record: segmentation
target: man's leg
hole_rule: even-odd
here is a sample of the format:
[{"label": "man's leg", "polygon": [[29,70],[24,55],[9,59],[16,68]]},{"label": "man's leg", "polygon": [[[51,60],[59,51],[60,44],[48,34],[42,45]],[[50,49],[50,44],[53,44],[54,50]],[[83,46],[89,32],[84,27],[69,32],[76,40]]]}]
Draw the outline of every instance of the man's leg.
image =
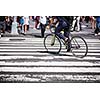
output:
[{"label": "man's leg", "polygon": [[44,37],[45,29],[45,24],[44,26],[41,22],[40,27],[41,25],[41,37]]},{"label": "man's leg", "polygon": [[64,36],[67,37],[66,45],[68,48],[67,47],[67,52],[69,52],[71,48],[71,45],[69,35],[71,33],[66,30],[64,33]]},{"label": "man's leg", "polygon": [[64,35],[60,33],[62,31],[63,27],[63,26],[60,22],[55,31],[55,33],[59,38],[60,38],[64,40],[65,40],[65,36]]},{"label": "man's leg", "polygon": [[3,36],[3,33],[5,33],[5,22],[0,22],[0,36]]},{"label": "man's leg", "polygon": [[81,16],[77,17],[77,31],[80,31],[80,17]]},{"label": "man's leg", "polygon": [[74,29],[76,21],[76,17],[74,17],[72,24],[71,31],[74,31]]}]

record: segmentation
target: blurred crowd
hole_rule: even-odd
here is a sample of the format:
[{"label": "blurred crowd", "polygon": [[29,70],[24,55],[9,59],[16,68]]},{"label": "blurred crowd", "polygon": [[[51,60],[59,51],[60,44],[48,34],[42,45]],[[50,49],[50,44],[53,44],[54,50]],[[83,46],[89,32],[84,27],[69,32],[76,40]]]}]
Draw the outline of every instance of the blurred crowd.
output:
[{"label": "blurred crowd", "polygon": [[[56,16],[17,16],[16,21],[18,25],[17,24],[18,33],[21,33],[26,34],[27,32],[28,31],[29,31],[30,24],[30,20],[34,22],[33,30],[41,30],[41,37],[44,37],[44,33],[46,29],[49,29],[51,24],[55,24],[55,26],[58,22]],[[70,24],[71,28],[70,26],[70,31],[82,31],[82,27],[81,27],[84,22],[85,22],[85,26],[86,24],[87,28],[90,23],[91,29],[93,29],[95,34],[98,34],[100,30],[100,16],[66,16],[66,18]],[[11,33],[12,25],[12,24],[14,21],[14,16],[0,16],[0,33],[3,33],[7,32]]]}]

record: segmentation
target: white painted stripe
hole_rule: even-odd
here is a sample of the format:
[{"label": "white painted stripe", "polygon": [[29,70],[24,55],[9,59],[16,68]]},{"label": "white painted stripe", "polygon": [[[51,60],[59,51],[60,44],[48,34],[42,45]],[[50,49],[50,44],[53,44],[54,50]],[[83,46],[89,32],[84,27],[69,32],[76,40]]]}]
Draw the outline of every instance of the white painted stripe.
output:
[{"label": "white painted stripe", "polygon": [[85,66],[83,67],[87,66],[91,66],[89,67],[93,66],[100,65],[100,63],[95,63],[89,62],[83,61],[85,62],[76,61],[78,62],[74,61],[60,61],[62,62],[58,61],[50,61],[52,62],[48,61],[41,61],[33,62],[35,61],[31,62],[32,61],[28,62],[10,62],[0,61],[0,65],[4,65],[11,66],[15,65],[18,66],[56,66],[54,67],[63,66],[67,66],[65,67],[70,66],[75,66],[73,67],[78,66]]},{"label": "white painted stripe", "polygon": [[[26,44],[38,43],[36,44],[41,43],[45,42],[43,40],[41,41],[37,41],[33,40],[35,41],[5,41],[1,42],[0,40],[0,45],[5,44],[5,45],[8,44],[8,45],[13,44],[23,44],[28,43]],[[90,42],[87,42],[88,45],[99,45],[100,43],[100,42],[92,42],[94,43]]]},{"label": "white painted stripe", "polygon": [[15,39],[20,39],[33,40],[42,40],[44,38],[40,38],[30,37],[2,37],[0,40],[4,40]]},{"label": "white painted stripe", "polygon": [[[11,46],[13,45],[7,46],[0,46],[0,49],[15,49],[16,48],[21,49],[26,48],[24,49],[31,48],[38,47],[36,48],[44,46],[43,47],[45,46],[43,44],[35,45],[37,44],[31,45],[26,44],[28,45],[23,45],[15,46],[17,45]],[[96,50],[100,51],[100,47],[88,47],[89,50]],[[66,47],[64,46],[63,46],[64,48]]]},{"label": "white painted stripe", "polygon": [[13,43],[20,42],[18,43],[22,42],[20,43],[25,42],[37,42],[35,41],[40,42],[44,40],[45,39],[37,38],[32,38],[28,39],[22,38],[23,39],[18,38],[14,39],[13,37],[12,39],[6,40],[5,41],[3,40],[1,41],[0,39],[0,42],[3,43],[8,43],[6,42],[11,43]]},{"label": "white painted stripe", "polygon": [[15,59],[46,59],[44,60],[48,59],[46,60],[53,59],[61,59],[59,58],[66,60],[66,61],[69,60],[73,60],[74,59],[84,61],[85,60],[89,61],[87,60],[94,60],[95,61],[100,60],[100,58],[92,57],[78,58],[77,58],[73,56],[53,56],[55,55],[49,56],[45,56],[45,55],[41,57],[29,56],[0,56],[0,60],[8,60],[12,59],[10,60]]},{"label": "white painted stripe", "polygon": [[[20,52],[0,52],[0,55],[50,55],[50,53],[43,53],[45,52],[41,53],[43,52],[39,53],[39,51],[37,49],[35,53],[34,51],[32,52],[24,52],[26,51]],[[87,56],[92,56],[93,55],[97,56],[100,55],[100,53],[95,53],[97,52],[93,53],[88,53]],[[59,55],[64,54],[67,56],[68,55],[73,55],[71,54],[73,53],[69,52],[64,53],[66,52],[62,53],[59,53],[61,54]],[[79,54],[78,52],[78,55],[82,55],[82,53]],[[42,51],[41,49],[40,51]],[[54,55],[53,53],[52,55]],[[38,51],[38,52],[37,53],[37,51]]]},{"label": "white painted stripe", "polygon": [[46,55],[44,56],[49,55],[49,53],[45,53],[33,52],[3,52],[1,53],[0,51],[0,55]]},{"label": "white painted stripe", "polygon": [[61,72],[65,73],[69,72],[78,73],[91,73],[89,72],[94,73],[100,73],[100,68],[79,68],[73,67],[75,68],[71,67],[30,67],[32,68],[28,67],[30,68],[26,67],[13,67],[15,68],[11,67],[0,67],[0,71],[7,72],[57,72],[57,73]]},{"label": "white painted stripe", "polygon": [[[0,51],[5,51],[3,52],[7,51],[5,52],[9,51],[7,52],[12,51],[10,52],[17,51],[15,52],[20,51],[24,51],[22,52],[26,51],[30,51],[28,52],[32,51],[46,51],[45,47],[37,47],[27,48],[29,47],[26,48],[22,47],[24,48],[20,47],[22,48],[15,48],[17,47],[13,48],[0,49]],[[100,50],[88,50],[89,54],[91,52],[96,53],[100,52]],[[68,51],[63,47],[61,51]],[[81,51],[79,50],[75,50],[78,52],[79,51],[80,52],[84,51],[82,52],[86,51],[82,49]],[[58,47],[53,47],[53,49],[56,48]],[[38,49],[37,50],[37,48],[38,48]],[[41,50],[41,49],[42,49],[43,50]]]},{"label": "white painted stripe", "polygon": [[[45,48],[41,48],[37,49],[33,48],[34,49],[0,49],[0,51],[5,52],[5,51],[8,52],[6,51],[10,52],[14,52],[17,51],[15,52],[24,51],[22,52],[28,51],[26,52],[34,51],[46,51]],[[38,48],[38,47],[37,46],[37,48]],[[41,50],[41,49],[42,49],[43,50]]]},{"label": "white painted stripe", "polygon": [[43,43],[43,41],[33,41],[27,42],[29,41],[22,41],[24,42],[20,41],[18,41],[14,42],[16,41],[10,42],[6,41],[8,42],[0,42],[0,45],[8,45],[21,44],[29,44],[38,43],[36,44],[41,43]]},{"label": "white painted stripe", "polygon": [[45,56],[41,57],[29,56],[0,56],[0,60],[7,60],[12,59],[10,60],[15,59],[27,59],[25,60],[30,59],[34,59],[32,60],[36,59],[40,59],[45,60],[47,59],[48,60],[56,58],[52,56]]},{"label": "white painted stripe", "polygon": [[[40,41],[44,41],[44,38],[33,38],[35,37],[31,38],[30,37],[28,38],[24,38],[26,37],[21,38],[17,37],[11,37],[13,38],[9,37],[11,38],[7,37],[8,38],[3,39],[5,38],[1,38],[0,41],[1,43],[5,43],[10,42],[8,43],[13,42],[15,43],[18,42],[24,42],[22,41],[27,42],[31,42],[35,41],[39,42]],[[85,39],[87,43],[100,43],[100,40],[98,39]],[[20,41],[17,40],[18,38],[19,40]],[[20,40],[21,39],[23,40]],[[17,42],[15,42],[15,41],[16,41]]]},{"label": "white painted stripe", "polygon": [[[39,49],[44,48],[45,49],[45,47],[44,46],[41,46],[41,47],[38,46],[38,47],[33,46],[33,47],[29,47],[29,49],[32,48],[33,49],[39,48]],[[16,47],[17,46],[13,47],[13,49],[16,49],[16,48],[21,49],[24,48],[24,46],[23,47]],[[11,49],[12,50],[12,47],[6,47],[6,49],[5,50]],[[4,49],[0,49],[0,51]],[[2,47],[2,48],[5,48],[5,47]],[[55,47],[55,48],[58,48],[58,47]],[[28,48],[28,46],[27,47]],[[0,48],[1,48],[1,47]],[[52,47],[51,47],[52,48]],[[54,47],[53,47],[54,48]],[[24,50],[25,50],[25,49]]]},{"label": "white painted stripe", "polygon": [[[45,48],[39,48],[38,46],[37,48],[33,48],[33,49],[17,49],[15,48],[14,50],[5,49],[5,50],[2,49],[2,50],[0,50],[0,52],[4,53],[4,54],[8,52],[9,53],[9,52],[32,52],[33,51],[33,52],[37,52],[38,51],[39,52],[40,51],[40,52],[42,51],[42,52],[46,52],[46,49]],[[63,49],[61,50],[62,52],[66,52],[67,50],[66,49]],[[38,49],[37,48],[38,48]],[[54,48],[53,49],[54,49]],[[54,51],[54,50],[53,51]]]},{"label": "white painted stripe", "polygon": [[35,46],[37,47],[31,46],[32,47],[26,46],[28,47],[23,46],[19,47],[13,47],[9,46],[11,47],[0,47],[0,51],[3,50],[9,50],[7,49],[11,50],[20,49],[25,49],[23,50],[28,49],[40,48],[44,48],[46,47]]},{"label": "white painted stripe", "polygon": [[35,39],[33,38],[32,40],[32,38],[28,40],[29,39],[23,39],[25,38],[21,39],[17,38],[19,39],[14,39],[4,40],[6,41],[2,40],[3,41],[0,40],[1,43],[8,43],[6,42],[11,43],[15,42],[13,43],[20,42],[22,43],[23,42],[39,42],[45,40],[43,39]]},{"label": "white painted stripe", "polygon": [[[30,37],[2,37],[0,40],[0,41],[4,40],[3,41],[5,40],[14,39],[20,39],[33,40],[43,40],[43,38]],[[99,39],[91,38],[93,39],[88,38],[84,39],[87,41],[93,40],[91,41],[99,41],[100,43]],[[78,33],[76,34],[78,35],[80,34]],[[75,34],[77,33],[73,33]],[[84,32],[83,31],[83,33],[84,33]]]}]

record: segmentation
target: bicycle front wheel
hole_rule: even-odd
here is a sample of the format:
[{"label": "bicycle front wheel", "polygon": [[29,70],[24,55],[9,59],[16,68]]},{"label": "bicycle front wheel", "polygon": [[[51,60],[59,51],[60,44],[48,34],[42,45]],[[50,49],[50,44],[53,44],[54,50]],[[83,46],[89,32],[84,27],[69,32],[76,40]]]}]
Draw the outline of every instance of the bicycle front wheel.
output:
[{"label": "bicycle front wheel", "polygon": [[71,51],[73,55],[77,57],[82,58],[86,56],[88,51],[88,47],[86,42],[82,37],[78,36],[73,36],[71,39]]},{"label": "bicycle front wheel", "polygon": [[59,38],[54,34],[50,34],[46,35],[46,37],[44,39],[44,46],[47,51],[47,52],[52,53],[58,54],[61,50],[61,42]]}]

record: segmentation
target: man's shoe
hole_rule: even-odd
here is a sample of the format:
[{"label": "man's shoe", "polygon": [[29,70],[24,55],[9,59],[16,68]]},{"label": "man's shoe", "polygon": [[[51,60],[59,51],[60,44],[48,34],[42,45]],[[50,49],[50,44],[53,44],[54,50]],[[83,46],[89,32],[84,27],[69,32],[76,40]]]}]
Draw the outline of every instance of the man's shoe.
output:
[{"label": "man's shoe", "polygon": [[39,38],[44,38],[44,36],[42,36]]},{"label": "man's shoe", "polygon": [[72,49],[67,49],[67,52],[70,52],[71,50]]},{"label": "man's shoe", "polygon": [[95,33],[95,36],[98,36],[98,33]]},{"label": "man's shoe", "polygon": [[65,45],[69,44],[68,43],[68,38],[66,38],[65,41]]},{"label": "man's shoe", "polygon": [[55,42],[51,43],[51,46],[55,45],[54,44],[54,43]]}]

